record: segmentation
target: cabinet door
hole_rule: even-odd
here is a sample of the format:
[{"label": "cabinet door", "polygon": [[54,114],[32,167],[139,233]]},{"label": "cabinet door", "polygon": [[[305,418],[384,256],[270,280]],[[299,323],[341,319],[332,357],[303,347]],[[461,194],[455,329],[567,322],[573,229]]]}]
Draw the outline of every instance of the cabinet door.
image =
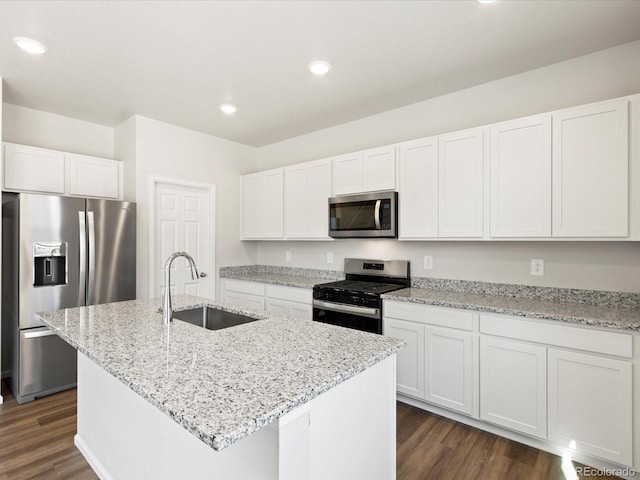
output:
[{"label": "cabinet door", "polygon": [[308,222],[309,218],[308,213],[309,208],[308,199],[308,169],[305,163],[284,168],[284,188],[285,228],[285,237],[290,238],[306,238],[308,231]]},{"label": "cabinet door", "polygon": [[242,305],[252,309],[259,310],[265,310],[265,301],[264,297],[246,294],[244,294],[242,300]]},{"label": "cabinet door", "polygon": [[295,302],[289,302],[289,308],[288,315],[294,318],[305,320],[312,320],[313,308],[311,304],[306,304]]},{"label": "cabinet door", "polygon": [[69,195],[99,197],[116,199],[121,198],[121,162],[117,161],[71,154],[67,154],[68,182],[68,191]]},{"label": "cabinet door", "polygon": [[483,130],[479,128],[447,135],[439,137],[438,167],[439,171],[439,237],[483,237]]},{"label": "cabinet door", "polygon": [[333,171],[332,175],[333,181],[333,195],[337,195],[350,194],[362,192],[363,186],[363,161],[362,152],[354,152],[354,153],[337,156],[333,160]]},{"label": "cabinet door", "polygon": [[628,100],[619,100],[610,102],[564,110],[553,114],[553,237],[623,237],[628,235]]},{"label": "cabinet door", "polygon": [[631,466],[633,462],[632,453],[632,371],[631,362],[605,358],[572,352],[549,349],[549,440],[566,447],[573,447],[579,452],[597,456],[621,464]]},{"label": "cabinet door", "polygon": [[242,238],[251,239],[260,237],[262,232],[264,219],[262,215],[263,195],[263,183],[260,174],[250,174],[242,177]]},{"label": "cabinet door", "polygon": [[546,351],[545,347],[501,339],[489,336],[480,336],[480,419],[514,430],[543,439],[547,437],[546,358]]},{"label": "cabinet door", "polygon": [[4,144],[4,190],[21,190],[39,192],[64,194],[65,190],[65,161],[63,153],[39,148],[12,144]]},{"label": "cabinet door", "polygon": [[396,375],[397,391],[411,396],[424,399],[424,326],[417,323],[394,319],[387,319],[384,322],[385,335],[391,337],[407,341],[407,346],[397,354],[396,367],[397,371]]},{"label": "cabinet door", "polygon": [[396,175],[395,146],[387,146],[379,148],[367,150],[363,153],[363,191],[396,190]]},{"label": "cabinet door", "polygon": [[471,333],[457,331],[453,329],[430,327],[425,327],[425,400],[465,414],[471,415],[473,411],[473,338]]},{"label": "cabinet door", "polygon": [[491,216],[491,237],[551,237],[551,114],[545,114],[504,123],[491,127],[490,160],[491,196],[490,200]]},{"label": "cabinet door", "polygon": [[223,297],[224,302],[229,304],[241,306],[244,306],[244,295],[240,293],[237,292],[225,291]]},{"label": "cabinet door", "polygon": [[262,236],[264,238],[283,238],[284,215],[283,206],[283,169],[276,169],[263,172],[263,182],[264,186],[262,202],[263,207],[262,210],[264,218]]},{"label": "cabinet door", "polygon": [[404,239],[437,237],[438,233],[438,158],[437,154],[438,146],[436,138],[428,138],[400,144],[399,149],[400,174],[399,191],[399,238]]},{"label": "cabinet door", "polygon": [[324,159],[308,163],[307,212],[307,238],[329,239],[328,232],[328,200],[331,196],[331,180],[332,164],[331,159]]},{"label": "cabinet door", "polygon": [[288,303],[287,301],[278,299],[266,298],[265,301],[265,309],[266,311],[283,315],[289,315]]}]

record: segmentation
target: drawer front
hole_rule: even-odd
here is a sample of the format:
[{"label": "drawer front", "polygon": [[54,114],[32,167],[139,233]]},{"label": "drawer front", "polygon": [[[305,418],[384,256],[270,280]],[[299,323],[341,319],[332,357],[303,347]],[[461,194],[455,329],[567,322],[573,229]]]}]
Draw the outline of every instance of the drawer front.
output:
[{"label": "drawer front", "polygon": [[448,308],[436,307],[407,302],[403,302],[384,300],[384,317],[393,318],[412,321],[430,325],[452,328],[463,330],[472,331],[473,327],[473,312]]},{"label": "drawer front", "polygon": [[311,304],[312,300],[312,290],[303,288],[291,287],[275,285],[265,285],[265,295],[270,298]]},{"label": "drawer front", "polygon": [[565,325],[558,325],[534,321],[523,317],[508,317],[480,314],[480,333],[544,344],[628,358],[632,358],[632,334],[597,330],[588,328]]},{"label": "drawer front", "polygon": [[224,286],[225,290],[233,292],[243,293],[262,296],[264,295],[264,285],[260,283],[243,281],[236,280],[230,279],[224,279]]}]

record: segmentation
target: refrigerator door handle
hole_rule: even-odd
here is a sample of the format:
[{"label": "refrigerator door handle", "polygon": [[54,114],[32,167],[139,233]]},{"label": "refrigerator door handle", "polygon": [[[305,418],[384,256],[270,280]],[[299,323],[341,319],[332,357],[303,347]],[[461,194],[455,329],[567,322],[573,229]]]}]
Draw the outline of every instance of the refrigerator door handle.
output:
[{"label": "refrigerator door handle", "polygon": [[87,256],[86,224],[85,211],[78,211],[79,221],[79,269],[78,292],[78,305],[81,306],[86,305],[86,278]]},{"label": "refrigerator door handle", "polygon": [[94,292],[95,286],[95,266],[96,262],[95,257],[96,253],[95,244],[95,236],[94,211],[87,211],[88,253],[88,274],[87,297],[86,305],[92,305],[95,301],[95,296]]}]

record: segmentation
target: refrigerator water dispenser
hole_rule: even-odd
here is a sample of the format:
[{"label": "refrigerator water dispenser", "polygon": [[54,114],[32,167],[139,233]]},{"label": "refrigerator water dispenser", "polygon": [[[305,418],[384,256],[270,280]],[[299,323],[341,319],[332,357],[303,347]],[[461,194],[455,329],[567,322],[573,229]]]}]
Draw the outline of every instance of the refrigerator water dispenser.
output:
[{"label": "refrigerator water dispenser", "polygon": [[46,286],[63,285],[67,283],[67,256],[66,258],[67,247],[67,243],[43,243],[39,242],[33,244],[34,285],[35,286]]}]

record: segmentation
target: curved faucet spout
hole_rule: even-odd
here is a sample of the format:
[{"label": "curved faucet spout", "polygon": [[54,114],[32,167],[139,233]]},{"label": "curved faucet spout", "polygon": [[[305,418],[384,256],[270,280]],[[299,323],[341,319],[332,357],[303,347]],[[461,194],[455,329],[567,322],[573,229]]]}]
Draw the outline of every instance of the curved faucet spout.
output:
[{"label": "curved faucet spout", "polygon": [[175,252],[168,257],[164,267],[164,283],[162,301],[163,322],[166,324],[170,323],[172,319],[172,306],[170,284],[171,286],[170,273],[170,269],[173,262],[176,258],[181,257],[186,258],[190,265],[192,277],[196,281],[199,277],[198,270],[192,257],[186,252]]}]

